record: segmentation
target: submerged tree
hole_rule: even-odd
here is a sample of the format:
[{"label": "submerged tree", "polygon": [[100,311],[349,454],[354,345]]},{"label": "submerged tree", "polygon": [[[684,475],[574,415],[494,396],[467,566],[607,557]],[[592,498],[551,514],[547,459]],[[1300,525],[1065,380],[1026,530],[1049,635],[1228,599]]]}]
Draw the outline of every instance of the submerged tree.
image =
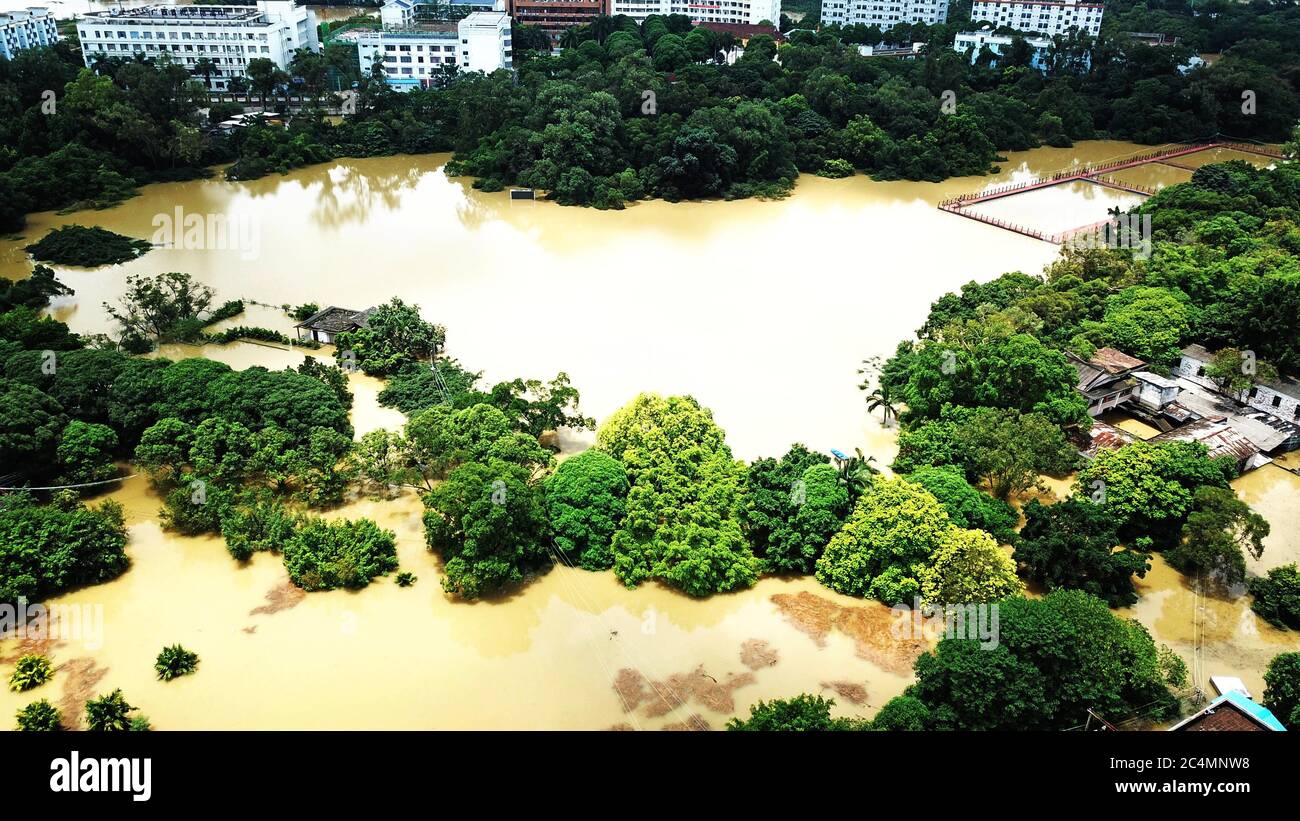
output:
[{"label": "submerged tree", "polygon": [[201,329],[200,316],[208,311],[214,297],[213,288],[194,282],[188,273],[169,272],[154,277],[132,276],[127,277],[127,288],[117,307],[104,303],[105,310],[120,326],[122,345],[132,352],[142,352],[149,349],[156,341],[169,339],[188,340],[194,338]]}]

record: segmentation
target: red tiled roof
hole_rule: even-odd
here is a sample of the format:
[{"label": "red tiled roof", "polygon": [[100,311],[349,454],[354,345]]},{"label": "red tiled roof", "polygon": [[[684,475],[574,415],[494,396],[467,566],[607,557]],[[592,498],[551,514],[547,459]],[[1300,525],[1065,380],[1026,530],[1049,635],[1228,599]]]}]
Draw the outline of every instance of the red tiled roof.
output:
[{"label": "red tiled roof", "polygon": [[1112,374],[1121,373],[1125,371],[1144,366],[1145,362],[1113,348],[1107,347],[1097,348],[1089,362],[1094,365]]},{"label": "red tiled roof", "polygon": [[717,33],[730,33],[738,39],[747,40],[752,36],[765,34],[772,36],[778,44],[784,42],[785,38],[775,26],[764,26],[753,24],[724,23],[712,22],[700,22],[695,25]]}]

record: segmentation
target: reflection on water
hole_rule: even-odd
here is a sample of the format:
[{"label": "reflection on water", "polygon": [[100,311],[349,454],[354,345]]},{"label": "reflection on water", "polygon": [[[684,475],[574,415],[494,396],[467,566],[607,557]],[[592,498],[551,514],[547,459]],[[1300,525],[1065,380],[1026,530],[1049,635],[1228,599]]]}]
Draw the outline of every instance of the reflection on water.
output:
[{"label": "reflection on water", "polygon": [[1169,566],[1160,555],[1152,557],[1152,567],[1145,578],[1135,580],[1140,599],[1134,607],[1119,612],[1139,619],[1151,631],[1157,642],[1168,644],[1185,660],[1191,673],[1196,674],[1196,650],[1199,645],[1201,680],[1192,682],[1213,695],[1209,676],[1225,675],[1240,677],[1257,700],[1264,691],[1263,673],[1271,659],[1279,653],[1300,650],[1300,638],[1295,631],[1280,631],[1256,616],[1249,606],[1250,597],[1214,589],[1203,595],[1197,595],[1194,582]]},{"label": "reflection on water", "polygon": [[[442,173],[446,155],[346,160],[237,185],[214,180],[150,186],[118,208],[67,215],[35,214],[26,235],[35,238],[53,226],[76,220],[147,238],[157,213],[239,214],[256,225],[259,254],[252,261],[239,251],[160,248],[127,265],[59,272],[78,293],[54,313],[80,332],[109,330],[102,302],[117,300],[128,274],[186,271],[217,289],[219,300],[241,297],[273,305],[315,302],[363,309],[397,294],[448,327],[450,353],[491,380],[570,373],[588,413],[602,419],[641,390],[691,394],[714,409],[739,457],[782,453],[791,442],[845,450],[865,444],[867,424],[856,371],[863,357],[888,354],[922,322],[930,303],[945,291],[1010,270],[1037,271],[1056,254],[1054,246],[937,211],[937,200],[989,183],[986,178],[953,179],[940,184],[804,177],[788,200],[686,203],[643,202],[616,213],[510,200],[506,193],[484,194]],[[1138,150],[1128,143],[1101,142],[1010,154],[1002,180]],[[18,277],[29,270],[19,242],[0,243],[0,271]]]},{"label": "reflection on water", "polygon": [[970,211],[1040,231],[1056,233],[1105,220],[1110,209],[1118,207],[1124,212],[1144,201],[1142,196],[1085,181],[1073,181],[1004,197],[968,207]]},{"label": "reflection on water", "polygon": [[[185,271],[215,288],[220,300],[242,297],[271,305],[313,303],[363,308],[398,295],[448,327],[450,353],[491,380],[570,373],[586,413],[602,419],[641,390],[692,394],[713,410],[739,457],[781,454],[795,440],[819,449],[860,447],[886,467],[896,453],[896,433],[866,414],[856,371],[863,357],[888,354],[922,322],[930,303],[948,290],[1010,270],[1037,272],[1057,251],[1052,245],[937,211],[937,200],[980,187],[1133,153],[1140,146],[1103,142],[1011,154],[1000,177],[919,183],[803,178],[791,198],[773,202],[639,203],[619,213],[510,201],[505,194],[484,194],[442,173],[445,155],[345,161],[238,185],[215,180],[152,186],[119,208],[61,216],[34,214],[25,240],[0,242],[0,273],[25,277],[31,266],[20,248],[53,226],[79,221],[146,238],[158,213],[245,213],[257,221],[260,255],[249,261],[237,251],[158,249],[127,265],[58,272],[78,293],[51,310],[79,332],[108,331],[103,302],[118,299],[127,275]],[[862,629],[813,634],[789,615],[788,602],[803,602],[805,612],[850,613],[844,624],[879,625],[879,606],[836,595],[810,579],[764,579],[751,590],[694,601],[654,585],[627,592],[611,575],[558,568],[502,600],[465,605],[443,597],[438,564],[424,546],[418,498],[355,501],[329,516],[369,516],[397,533],[399,559],[420,581],[407,590],[384,578],[364,590],[283,598],[286,575],[277,557],[261,554],[241,568],[216,538],[176,538],[157,525],[158,500],[139,478],[112,495],[127,507],[132,569],[113,582],[68,594],[60,602],[103,604],[107,629],[102,649],[60,645],[50,651],[62,668],[53,682],[30,694],[0,693],[0,719],[37,696],[60,700],[119,687],[162,728],[719,726],[755,701],[812,691],[836,696],[840,714],[872,714],[910,678]],[[1213,621],[1201,650],[1205,674],[1239,675],[1257,692],[1269,657],[1300,642],[1257,621],[1243,597],[1206,600]],[[1233,484],[1274,526],[1256,572],[1300,557],[1295,509],[1300,477],[1268,466]],[[1195,596],[1157,556],[1133,614],[1191,662]],[[157,355],[210,357],[237,366],[295,367],[314,351],[239,341],[225,346],[165,346]],[[380,381],[351,374],[356,433],[402,424],[401,414],[377,405]],[[163,685],[151,671],[157,650],[176,641],[201,654],[200,673]],[[630,706],[615,682],[680,687],[669,708]],[[290,333],[292,323],[277,309],[253,306],[217,326],[260,325]],[[590,433],[565,433],[559,442],[567,453],[590,444]],[[1047,499],[1066,496],[1071,477],[1048,481]]]}]

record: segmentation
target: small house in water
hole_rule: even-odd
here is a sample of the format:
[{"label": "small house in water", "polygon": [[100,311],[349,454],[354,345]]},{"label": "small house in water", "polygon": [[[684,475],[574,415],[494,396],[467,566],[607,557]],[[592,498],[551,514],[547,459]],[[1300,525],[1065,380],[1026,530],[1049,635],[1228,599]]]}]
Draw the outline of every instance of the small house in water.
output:
[{"label": "small house in water", "polygon": [[323,344],[332,344],[338,334],[366,327],[374,308],[369,308],[363,311],[331,306],[314,314],[295,326],[298,340],[310,339]]},{"label": "small house in water", "polygon": [[1287,731],[1283,725],[1270,710],[1254,702],[1238,689],[1232,689],[1215,699],[1203,709],[1171,727],[1169,731]]},{"label": "small house in water", "polygon": [[1097,349],[1088,361],[1069,351],[1065,356],[1077,370],[1079,378],[1077,389],[1088,401],[1088,413],[1095,417],[1126,403],[1138,396],[1139,388],[1137,381],[1133,378],[1134,374],[1145,367],[1146,363],[1113,348],[1103,347]]}]

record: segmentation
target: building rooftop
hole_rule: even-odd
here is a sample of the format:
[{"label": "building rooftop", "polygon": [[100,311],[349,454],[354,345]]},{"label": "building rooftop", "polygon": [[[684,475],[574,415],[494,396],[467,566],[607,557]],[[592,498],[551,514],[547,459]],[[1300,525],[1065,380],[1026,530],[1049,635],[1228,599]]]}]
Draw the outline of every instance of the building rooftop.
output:
[{"label": "building rooftop", "polygon": [[1287,731],[1283,725],[1270,710],[1254,702],[1238,690],[1230,690],[1212,701],[1205,708],[1171,727],[1169,731]]},{"label": "building rooftop", "polygon": [[1162,433],[1148,440],[1152,442],[1180,441],[1185,442],[1198,442],[1206,446],[1211,458],[1229,456],[1241,467],[1257,467],[1256,459],[1260,454],[1260,449],[1250,439],[1234,428],[1225,416],[1210,416],[1187,423],[1173,430]]},{"label": "building rooftop", "polygon": [[43,17],[50,16],[49,9],[41,7],[29,7],[24,10],[14,10],[6,12],[0,12],[0,23],[11,22],[25,21],[33,17]]},{"label": "building rooftop", "polygon": [[364,327],[374,309],[370,308],[362,311],[332,306],[315,313],[293,327],[324,331],[334,334],[360,327]]},{"label": "building rooftop", "polygon": [[1136,371],[1131,375],[1136,379],[1156,386],[1160,388],[1169,388],[1180,387],[1179,382],[1175,379],[1158,375],[1147,371]]},{"label": "building rooftop", "polygon": [[753,24],[708,22],[698,22],[695,26],[717,33],[730,33],[738,40],[745,41],[753,36],[766,34],[771,36],[779,44],[784,42],[785,38],[776,27]]},{"label": "building rooftop", "polygon": [[1282,377],[1278,379],[1261,379],[1257,380],[1258,384],[1265,386],[1277,393],[1285,395],[1293,399],[1300,400],[1300,381],[1289,377]]},{"label": "building rooftop", "polygon": [[1202,362],[1208,362],[1212,360],[1213,354],[1206,348],[1199,344],[1194,343],[1185,347],[1181,353],[1184,355]]},{"label": "building rooftop", "polygon": [[264,13],[257,5],[233,5],[229,6],[195,5],[178,6],[157,4],[124,9],[114,8],[82,14],[83,19],[98,20],[164,22],[170,23],[211,21],[216,22],[241,22],[258,19]]},{"label": "building rooftop", "polygon": [[1137,368],[1145,366],[1145,362],[1113,348],[1107,347],[1096,348],[1093,356],[1089,359],[1089,363],[1104,370],[1109,373],[1115,374],[1122,373]]},{"label": "building rooftop", "polygon": [[1094,420],[1089,432],[1090,441],[1088,447],[1080,453],[1087,458],[1092,460],[1101,450],[1114,450],[1122,447],[1137,440],[1137,436],[1122,429],[1104,422]]},{"label": "building rooftop", "polygon": [[1120,387],[1132,386],[1132,380],[1125,381],[1121,379],[1136,368],[1144,367],[1146,363],[1115,349],[1103,347],[1096,350],[1091,358],[1085,361],[1082,357],[1070,352],[1066,353],[1067,358],[1074,366],[1078,374],[1078,390],[1091,398],[1093,394],[1102,395],[1113,391]]},{"label": "building rooftop", "polygon": [[1270,452],[1298,434],[1297,426],[1254,408],[1243,408],[1234,401],[1187,378],[1179,378],[1178,383],[1181,389],[1177,402],[1202,418],[1218,417],[1227,419],[1233,427],[1248,439],[1262,452]]}]

